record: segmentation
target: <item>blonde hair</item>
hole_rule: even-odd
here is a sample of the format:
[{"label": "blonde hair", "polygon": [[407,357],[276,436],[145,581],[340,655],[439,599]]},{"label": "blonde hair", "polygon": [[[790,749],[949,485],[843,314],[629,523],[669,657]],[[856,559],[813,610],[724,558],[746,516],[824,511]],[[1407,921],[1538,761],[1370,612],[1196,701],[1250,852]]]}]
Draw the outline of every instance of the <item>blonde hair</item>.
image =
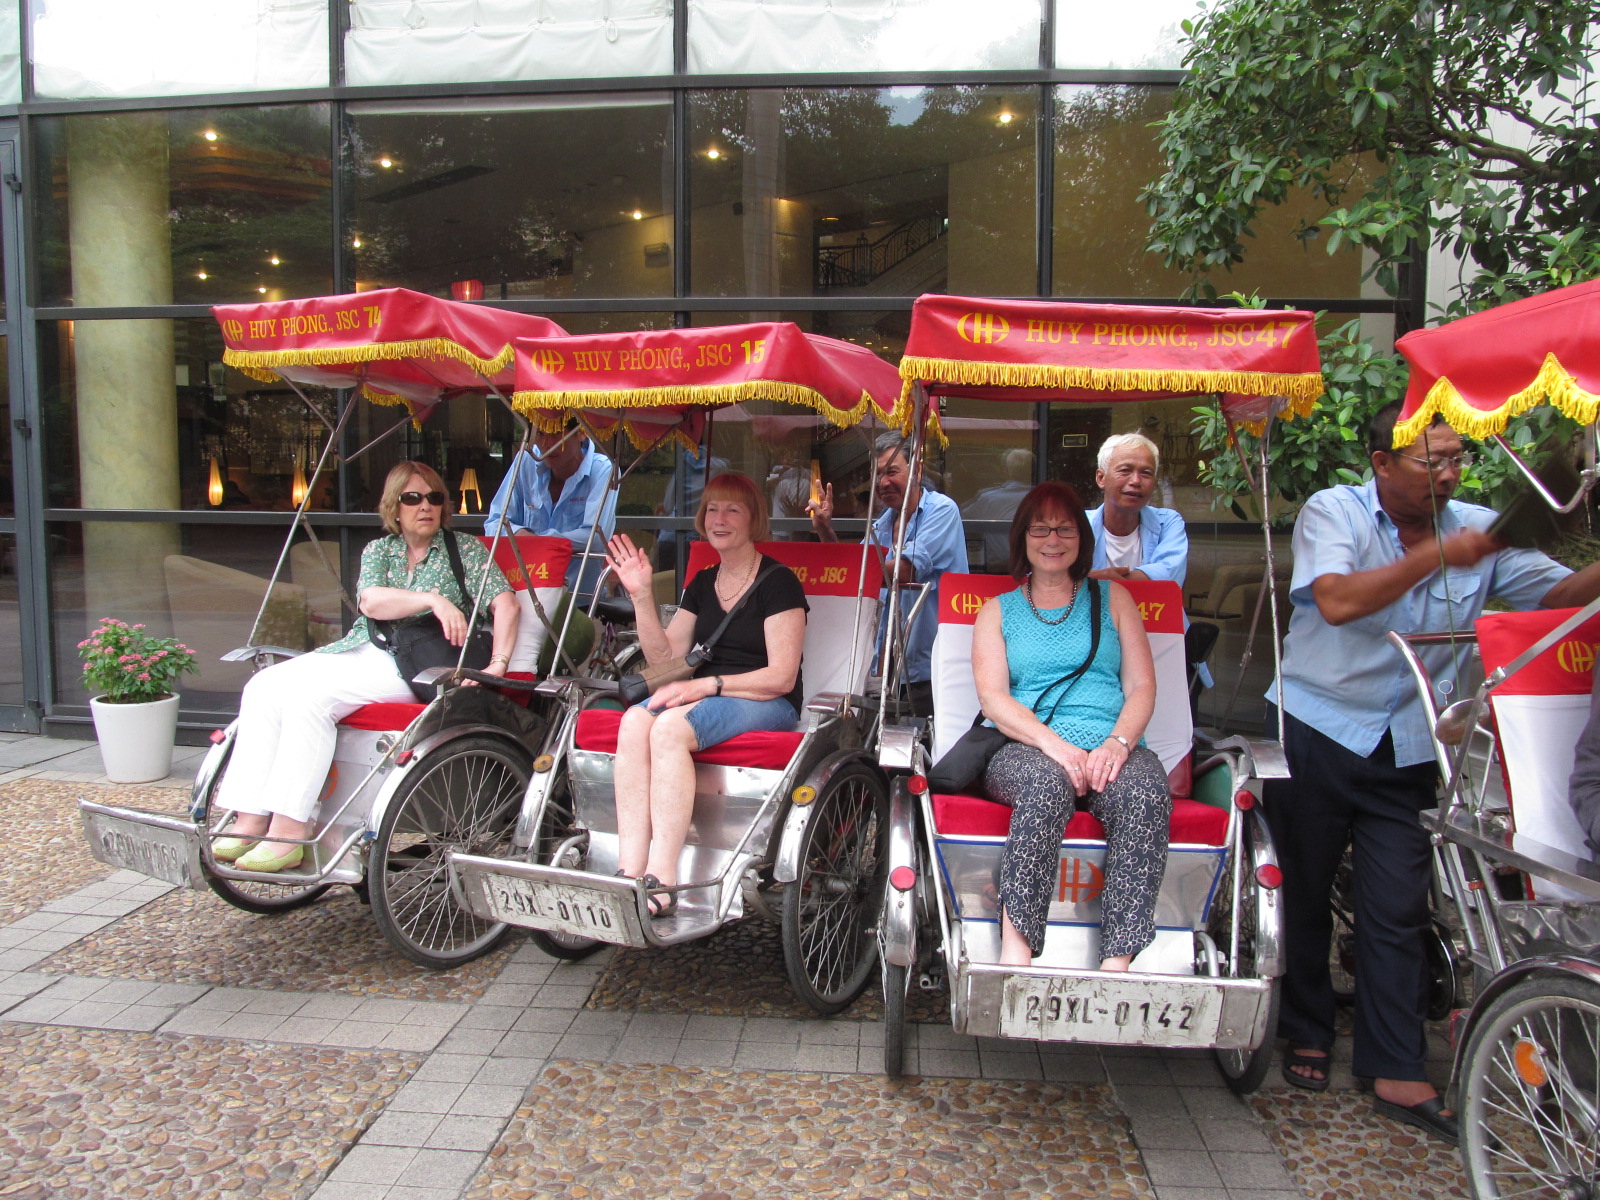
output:
[{"label": "blonde hair", "polygon": [[705,515],[709,502],[730,500],[744,504],[750,512],[750,533],[752,542],[763,542],[771,536],[770,518],[762,492],[749,477],[737,472],[725,472],[714,477],[707,483],[695,515],[695,530],[702,537],[706,536]]},{"label": "blonde hair", "polygon": [[413,475],[420,475],[428,485],[428,490],[436,490],[445,494],[445,502],[442,508],[440,523],[441,528],[447,526],[451,510],[449,489],[437,472],[425,463],[413,461],[402,461],[391,468],[386,477],[378,508],[384,529],[391,535],[400,535],[398,516],[400,505],[399,497]]}]

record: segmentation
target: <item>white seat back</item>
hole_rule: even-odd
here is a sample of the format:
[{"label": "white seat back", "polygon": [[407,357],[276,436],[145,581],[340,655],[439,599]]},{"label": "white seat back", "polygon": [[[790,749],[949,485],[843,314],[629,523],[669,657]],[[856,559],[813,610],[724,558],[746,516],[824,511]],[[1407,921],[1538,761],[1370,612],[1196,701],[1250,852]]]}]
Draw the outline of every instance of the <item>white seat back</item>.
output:
[{"label": "white seat back", "polygon": [[[1010,577],[948,572],[939,581],[938,622],[931,662],[935,713],[933,758],[936,763],[970,727],[979,711],[971,663],[973,624],[985,600],[1016,588]],[[1122,584],[1138,603],[1151,644],[1157,679],[1156,706],[1144,740],[1160,759],[1169,773],[1192,749],[1193,731],[1186,676],[1181,588],[1171,581],[1139,581]]]},{"label": "white seat back", "polygon": [[[1502,765],[1517,834],[1585,859],[1593,857],[1568,797],[1576,744],[1589,716],[1596,648],[1600,643],[1600,616],[1590,620],[1508,678],[1490,695]],[[1577,610],[1570,609],[1488,614],[1477,621],[1476,628],[1486,674],[1504,666]],[[1588,899],[1546,881],[1529,879],[1537,899]]]},{"label": "white seat back", "polygon": [[[861,693],[870,670],[876,636],[882,575],[876,554],[863,554],[860,545],[841,543],[775,542],[760,544],[757,549],[792,569],[803,587],[810,608],[803,647],[802,677],[807,703],[818,694],[830,692]],[[686,581],[717,561],[716,553],[702,540],[691,544]]]}]

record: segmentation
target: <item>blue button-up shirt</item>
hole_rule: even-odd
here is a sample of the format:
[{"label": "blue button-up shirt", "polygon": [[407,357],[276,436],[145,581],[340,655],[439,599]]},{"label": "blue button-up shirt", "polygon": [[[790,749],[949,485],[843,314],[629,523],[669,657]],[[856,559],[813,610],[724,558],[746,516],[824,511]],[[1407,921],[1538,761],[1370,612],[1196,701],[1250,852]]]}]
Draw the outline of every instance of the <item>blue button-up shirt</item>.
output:
[{"label": "blue button-up shirt", "polygon": [[[1182,586],[1185,581],[1189,546],[1184,519],[1177,511],[1146,505],[1140,512],[1140,544],[1141,562],[1137,568],[1153,580],[1170,580]],[[1104,505],[1087,511],[1095,542],[1092,569],[1104,569],[1109,566],[1104,530]]]},{"label": "blue button-up shirt", "polygon": [[[1396,767],[1433,761],[1423,708],[1402,657],[1386,640],[1386,632],[1470,632],[1487,601],[1495,596],[1521,610],[1538,607],[1549,590],[1572,572],[1536,550],[1506,549],[1490,555],[1471,567],[1434,572],[1390,606],[1340,626],[1329,625],[1316,607],[1311,585],[1321,575],[1356,573],[1393,563],[1405,555],[1397,528],[1379,503],[1375,480],[1360,486],[1341,485],[1315,493],[1299,512],[1293,539],[1292,610],[1283,663],[1283,704],[1286,711],[1362,757],[1372,754],[1386,730],[1392,730]],[[1497,514],[1483,507],[1452,500],[1438,516],[1439,537],[1489,527]],[[1421,653],[1443,704],[1456,698],[1457,659],[1463,651],[1433,647]],[[1275,687],[1267,699],[1277,700]]]},{"label": "blue button-up shirt", "polygon": [[502,516],[509,520],[512,532],[526,532],[543,536],[565,537],[574,544],[574,556],[565,578],[568,588],[576,588],[584,546],[592,544],[594,556],[584,577],[581,590],[591,590],[603,569],[606,543],[615,531],[617,492],[609,488],[613,468],[611,460],[586,441],[580,468],[564,482],[559,500],[551,499],[549,468],[536,456],[519,451],[520,465],[514,460],[485,515],[485,533],[492,536]]},{"label": "blue button-up shirt", "polygon": [[[913,569],[916,583],[936,583],[945,571],[967,572],[968,566],[966,539],[959,508],[952,499],[923,485],[917,510],[908,517],[905,556]],[[930,593],[907,640],[907,660],[903,678],[908,682],[925,682],[931,680],[931,649],[937,626],[937,596]],[[898,511],[885,509],[874,521],[870,542],[893,550]],[[887,607],[880,616],[879,637],[880,650],[887,617]],[[902,603],[912,603],[916,593],[902,593]],[[887,589],[880,596],[887,606]],[[892,561],[885,568],[892,573]]]}]

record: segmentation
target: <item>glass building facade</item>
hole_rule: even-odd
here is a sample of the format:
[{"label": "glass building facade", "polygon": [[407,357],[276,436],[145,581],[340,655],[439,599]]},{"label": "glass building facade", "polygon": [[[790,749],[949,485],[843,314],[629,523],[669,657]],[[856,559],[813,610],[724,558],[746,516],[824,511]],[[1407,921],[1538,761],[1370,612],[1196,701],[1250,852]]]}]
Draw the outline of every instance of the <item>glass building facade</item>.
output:
[{"label": "glass building facade", "polygon": [[[898,357],[915,297],[923,292],[1173,303],[1190,282],[1142,251],[1148,220],[1137,195],[1161,168],[1155,128],[1181,80],[1179,31],[1195,0],[990,0],[298,0],[0,0],[0,227],[5,488],[0,488],[0,727],[57,730],[88,718],[75,645],[102,615],[144,621],[196,646],[205,668],[185,689],[184,722],[206,729],[233,710],[245,670],[217,662],[263,615],[259,640],[308,649],[333,639],[345,623],[338,588],[379,526],[372,509],[386,469],[403,456],[432,461],[454,488],[475,477],[456,523],[471,530],[508,464],[514,423],[497,405],[464,400],[323,477],[312,492],[313,521],[337,571],[307,544],[292,547],[268,596],[296,492],[347,393],[299,396],[227,369],[209,305],[398,286],[541,313],[574,333],[782,319]],[[1139,427],[1164,447],[1162,497],[1189,517],[1195,544],[1192,607],[1211,613],[1240,644],[1259,578],[1254,541],[1197,486],[1188,405],[991,407],[955,399],[946,413],[952,440],[930,475],[972,514],[973,569],[982,569],[996,490],[1052,476],[1092,490],[1094,450],[1107,433]],[[1290,205],[1271,214],[1246,266],[1221,284],[1393,335],[1416,301],[1375,291],[1356,252],[1330,256],[1297,232],[1315,212]],[[844,518],[865,500],[866,442],[781,413],[711,423],[709,459],[766,481],[781,534],[804,536],[802,481],[815,458],[834,481]],[[628,476],[619,521],[653,546],[663,572],[676,566],[689,520],[684,501],[707,459],[662,450]],[[362,403],[349,424],[347,452],[391,429],[397,413]]]}]

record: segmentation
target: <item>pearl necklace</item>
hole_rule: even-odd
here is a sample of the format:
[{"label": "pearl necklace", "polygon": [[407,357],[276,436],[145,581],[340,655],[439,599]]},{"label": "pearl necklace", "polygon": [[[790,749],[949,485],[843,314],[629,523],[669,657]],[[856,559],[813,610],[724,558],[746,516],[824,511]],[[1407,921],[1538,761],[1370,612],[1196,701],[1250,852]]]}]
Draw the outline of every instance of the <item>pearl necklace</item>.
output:
[{"label": "pearl necklace", "polygon": [[1073,584],[1073,590],[1065,607],[1065,611],[1057,618],[1051,619],[1043,617],[1032,596],[1031,575],[1023,586],[1023,594],[1033,614],[1041,623],[1052,626],[1060,625],[1070,616],[1080,589],[1077,584]]},{"label": "pearl necklace", "polygon": [[722,572],[719,568],[718,577],[714,589],[722,605],[725,610],[743,591],[753,577],[760,562],[759,553],[752,561],[751,565],[746,574],[736,587],[732,589],[731,593],[725,594],[722,589]]}]

